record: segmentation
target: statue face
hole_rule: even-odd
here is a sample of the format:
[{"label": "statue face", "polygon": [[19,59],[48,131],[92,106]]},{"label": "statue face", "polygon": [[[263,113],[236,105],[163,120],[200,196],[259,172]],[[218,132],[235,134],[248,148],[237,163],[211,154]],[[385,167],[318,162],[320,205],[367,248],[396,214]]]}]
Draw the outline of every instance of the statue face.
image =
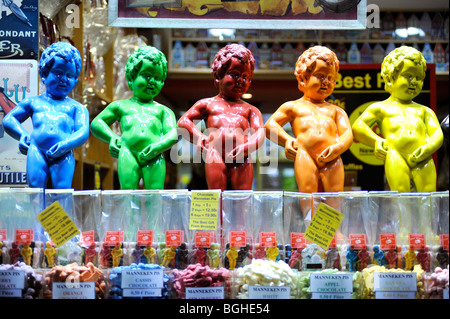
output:
[{"label": "statue face", "polygon": [[232,57],[230,65],[224,76],[220,79],[218,81],[220,92],[226,97],[230,99],[235,100],[239,99],[242,95],[242,94],[246,93],[250,86],[252,77],[252,72],[250,64],[241,62],[239,59],[233,58]]},{"label": "statue face", "polygon": [[425,75],[424,74],[421,66],[416,64],[409,59],[405,59],[404,61],[402,70],[399,73],[397,77],[392,84],[392,91],[391,93],[394,98],[404,102],[409,102],[414,98],[421,92]]},{"label": "statue face", "polygon": [[330,95],[333,91],[336,84],[335,80],[336,78],[336,73],[334,68],[332,65],[328,65],[325,61],[318,59],[316,62],[315,68],[309,77],[304,83],[302,89],[306,97],[318,102],[322,101]]},{"label": "statue face", "polygon": [[78,74],[76,71],[76,67],[74,61],[66,62],[62,57],[55,56],[53,65],[49,71],[47,77],[42,79],[46,87],[48,93],[56,98],[60,99],[66,97],[72,90],[76,84],[78,80]]},{"label": "statue face", "polygon": [[148,60],[143,60],[141,68],[135,79],[132,82],[132,87],[133,95],[139,99],[139,100],[147,102],[150,101],[159,94],[164,84],[163,70],[160,64],[155,64]]}]

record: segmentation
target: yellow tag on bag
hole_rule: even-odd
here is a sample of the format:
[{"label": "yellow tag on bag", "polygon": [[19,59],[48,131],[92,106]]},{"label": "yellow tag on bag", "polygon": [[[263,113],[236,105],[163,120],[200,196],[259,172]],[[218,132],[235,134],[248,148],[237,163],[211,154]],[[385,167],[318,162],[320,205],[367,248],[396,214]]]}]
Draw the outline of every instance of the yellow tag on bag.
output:
[{"label": "yellow tag on bag", "polygon": [[36,216],[44,229],[49,235],[54,244],[59,247],[68,241],[80,232],[76,226],[65,211],[61,206],[57,200]]}]

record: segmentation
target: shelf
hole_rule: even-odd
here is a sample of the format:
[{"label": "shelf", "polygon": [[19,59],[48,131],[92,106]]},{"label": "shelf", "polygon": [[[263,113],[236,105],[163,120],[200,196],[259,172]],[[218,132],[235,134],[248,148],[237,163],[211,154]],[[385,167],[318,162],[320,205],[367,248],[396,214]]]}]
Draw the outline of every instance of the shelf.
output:
[{"label": "shelf", "polygon": [[[190,68],[181,69],[177,69],[169,68],[168,73],[168,79],[212,79],[211,70],[206,68],[202,69]],[[253,80],[296,80],[294,74],[294,69],[289,70],[255,70],[254,76]],[[436,74],[437,80],[448,80],[449,75],[449,71],[437,71]]]}]

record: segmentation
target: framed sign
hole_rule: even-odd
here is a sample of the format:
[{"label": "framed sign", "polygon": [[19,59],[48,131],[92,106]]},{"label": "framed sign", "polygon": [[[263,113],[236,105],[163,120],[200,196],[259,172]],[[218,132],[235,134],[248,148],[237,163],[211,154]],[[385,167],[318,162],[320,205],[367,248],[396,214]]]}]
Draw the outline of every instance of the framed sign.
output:
[{"label": "framed sign", "polygon": [[166,28],[225,28],[260,29],[364,29],[366,25],[366,18],[367,0],[110,0],[108,8],[109,12],[109,26],[115,27]]},{"label": "framed sign", "polygon": [[38,20],[39,14],[39,0],[0,0],[0,59],[34,59],[38,58],[39,28]]},{"label": "framed sign", "polygon": [[[38,64],[36,60],[0,60],[0,187],[27,187],[26,166],[27,157],[20,153],[18,145],[20,143],[5,132],[2,124],[4,116],[8,113],[19,103],[26,98],[38,95]],[[24,128],[30,133],[32,130],[32,123],[29,117],[23,124]]]}]

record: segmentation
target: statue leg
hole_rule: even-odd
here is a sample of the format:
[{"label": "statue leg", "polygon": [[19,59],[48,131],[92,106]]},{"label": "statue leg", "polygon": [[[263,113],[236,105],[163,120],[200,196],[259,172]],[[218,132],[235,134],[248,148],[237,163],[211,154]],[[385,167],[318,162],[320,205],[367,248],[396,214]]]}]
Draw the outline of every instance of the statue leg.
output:
[{"label": "statue leg", "polygon": [[121,187],[121,189],[139,189],[139,182],[141,178],[142,172],[141,174],[141,169],[135,157],[127,147],[122,146],[119,153],[118,162],[118,176]]},{"label": "statue leg", "polygon": [[47,180],[50,174],[45,158],[41,151],[33,144],[31,144],[28,150],[27,155],[27,161],[26,165],[27,169],[27,178],[29,187],[34,188],[45,188],[46,186]]},{"label": "statue leg", "polygon": [[230,169],[230,177],[233,190],[251,190],[252,188],[254,171],[253,170],[253,166],[249,158],[245,158],[245,163],[239,164]]},{"label": "statue leg", "polygon": [[56,189],[71,189],[72,185],[73,176],[75,168],[75,160],[74,156],[72,152],[68,152],[60,158],[50,164],[49,168],[53,186]]},{"label": "statue leg", "polygon": [[344,166],[341,158],[339,157],[334,160],[328,163],[324,168],[320,169],[320,175],[325,192],[342,192],[344,189],[344,181],[345,177]]},{"label": "statue leg", "polygon": [[411,171],[414,183],[418,192],[435,192],[437,187],[437,177],[435,165],[433,160],[430,156],[430,159],[421,163],[415,167]]},{"label": "statue leg", "polygon": [[296,158],[294,164],[295,178],[298,186],[299,192],[308,193],[313,193],[318,191],[319,170],[316,164],[310,155],[303,149],[299,147],[297,151]]},{"label": "statue leg", "polygon": [[222,191],[226,190],[228,177],[228,169],[225,164],[223,159],[219,153],[212,147],[210,147],[207,152],[205,164],[205,174],[207,183],[209,189],[221,189]]},{"label": "statue leg", "polygon": [[407,163],[403,157],[395,150],[389,149],[386,156],[385,167],[385,171],[387,180],[391,190],[401,192],[410,192],[410,182],[411,176],[410,169]]},{"label": "statue leg", "polygon": [[150,161],[146,166],[142,167],[142,172],[145,189],[164,189],[164,185],[166,173],[166,165],[165,160],[163,154],[160,154]]}]

